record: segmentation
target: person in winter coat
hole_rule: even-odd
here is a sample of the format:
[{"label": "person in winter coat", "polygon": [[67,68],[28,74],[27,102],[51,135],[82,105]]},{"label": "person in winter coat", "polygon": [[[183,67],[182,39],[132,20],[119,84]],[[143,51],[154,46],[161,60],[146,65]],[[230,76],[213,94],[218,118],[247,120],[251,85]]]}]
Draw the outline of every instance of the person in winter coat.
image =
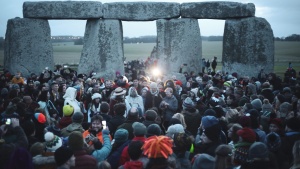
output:
[{"label": "person in winter coat", "polygon": [[163,113],[164,124],[165,129],[168,128],[169,122],[174,114],[175,114],[178,108],[178,102],[174,95],[173,96],[173,92],[172,88],[169,88],[169,87],[165,89],[166,97],[165,96],[160,104],[160,109],[161,109]]},{"label": "person in winter coat", "polygon": [[81,133],[83,133],[85,131],[82,126],[81,124],[82,124],[84,118],[83,113],[79,112],[77,112],[72,115],[72,123],[66,127],[61,130],[61,133],[63,137],[68,137],[72,132],[77,131]]},{"label": "person in winter coat", "polygon": [[[77,93],[77,89],[76,89],[72,87],[68,87],[64,96],[63,95],[64,100],[65,98],[64,105],[70,105],[74,108],[74,112],[81,112],[80,104],[81,103],[76,100]],[[82,113],[84,113],[83,111]]]},{"label": "person in winter coat", "polygon": [[103,126],[102,121],[103,120],[102,116],[98,115],[96,115],[92,117],[91,124],[90,128],[83,133],[83,137],[86,141],[87,144],[92,145],[93,143],[92,141],[95,137],[98,138],[101,143],[104,144],[104,140],[102,130],[103,130]]},{"label": "person in winter coat", "polygon": [[93,156],[89,155],[87,151],[85,150],[83,137],[81,132],[77,131],[74,131],[69,135],[68,140],[68,146],[70,147],[74,154],[75,158],[75,163],[76,169],[93,169],[97,168],[97,165],[98,161]]},{"label": "person in winter coat", "polygon": [[92,98],[92,102],[89,105],[87,116],[88,116],[88,123],[92,122],[91,121],[91,119],[94,115],[99,114],[100,114],[100,110],[101,100],[102,97],[101,94],[97,93],[94,93],[91,98]]},{"label": "person in winter coat", "polygon": [[138,94],[137,89],[136,91],[135,87],[130,87],[128,93],[128,94],[125,98],[126,102],[124,103],[126,103],[127,113],[132,107],[136,107],[139,111],[139,116],[142,117],[143,117],[144,113],[144,107],[143,98],[139,95]]}]

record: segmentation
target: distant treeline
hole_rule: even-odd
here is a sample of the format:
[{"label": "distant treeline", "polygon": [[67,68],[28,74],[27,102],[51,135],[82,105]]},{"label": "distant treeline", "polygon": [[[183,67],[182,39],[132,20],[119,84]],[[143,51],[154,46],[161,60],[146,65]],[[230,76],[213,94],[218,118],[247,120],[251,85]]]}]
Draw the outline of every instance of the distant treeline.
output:
[{"label": "distant treeline", "polygon": [[[142,36],[138,37],[134,37],[132,38],[128,37],[124,37],[123,40],[124,43],[156,43],[157,39],[157,36]],[[53,39],[53,38],[51,39],[52,43],[65,42],[74,42],[75,45],[83,45],[83,37],[75,36],[54,36],[57,38]],[[300,41],[300,35],[298,34],[292,34],[292,35],[285,37],[274,37],[274,40],[277,41]],[[223,41],[223,36],[201,36],[202,40],[205,41]],[[2,37],[0,37],[0,49],[3,49],[4,47],[4,38]]]}]

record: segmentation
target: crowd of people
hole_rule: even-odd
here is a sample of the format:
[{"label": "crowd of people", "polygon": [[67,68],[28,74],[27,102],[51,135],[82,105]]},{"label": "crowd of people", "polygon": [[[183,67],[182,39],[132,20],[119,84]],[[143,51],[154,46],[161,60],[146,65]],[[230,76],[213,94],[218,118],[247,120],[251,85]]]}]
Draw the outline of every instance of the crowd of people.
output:
[{"label": "crowd of people", "polygon": [[[173,77],[165,81],[150,79],[142,68],[144,64],[137,62],[128,62],[125,66],[125,76],[116,71],[115,79],[94,78],[94,72],[89,75],[79,73],[69,68],[58,65],[53,71],[46,67],[39,75],[33,74],[28,77],[22,77],[22,73],[18,72],[14,75],[5,69],[0,76],[0,137],[0,168],[6,169],[33,168],[54,168],[65,169],[69,168],[134,169],[242,169],[295,169],[300,167],[300,82],[294,77],[285,83],[273,73],[258,72],[258,77],[239,77],[238,73],[224,73],[216,70],[215,63],[212,71],[195,73],[189,73],[181,70],[185,76],[186,82]],[[135,68],[139,65],[141,69]]]}]

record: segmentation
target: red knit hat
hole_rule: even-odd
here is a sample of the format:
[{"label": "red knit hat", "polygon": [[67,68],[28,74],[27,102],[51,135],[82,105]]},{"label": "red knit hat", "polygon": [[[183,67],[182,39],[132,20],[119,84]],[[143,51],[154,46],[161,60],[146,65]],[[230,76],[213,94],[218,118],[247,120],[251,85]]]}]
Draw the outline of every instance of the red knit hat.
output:
[{"label": "red knit hat", "polygon": [[245,128],[238,130],[237,133],[238,136],[242,137],[243,141],[252,143],[256,141],[256,135],[254,131],[252,129],[245,127]]},{"label": "red knit hat", "polygon": [[44,124],[46,122],[46,118],[44,114],[40,113],[35,113],[34,115],[36,119],[39,123]]},{"label": "red knit hat", "polygon": [[283,127],[282,122],[280,118],[275,118],[271,120],[270,123],[271,124],[275,124],[278,128],[282,128]]},{"label": "red knit hat", "polygon": [[176,80],[175,84],[181,86],[182,86],[182,82],[180,80]]}]

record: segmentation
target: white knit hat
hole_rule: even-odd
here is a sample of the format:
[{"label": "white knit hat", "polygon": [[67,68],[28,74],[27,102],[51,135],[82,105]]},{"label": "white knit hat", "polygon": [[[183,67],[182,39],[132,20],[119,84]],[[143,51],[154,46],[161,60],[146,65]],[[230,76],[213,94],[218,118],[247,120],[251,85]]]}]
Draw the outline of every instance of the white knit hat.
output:
[{"label": "white knit hat", "polygon": [[100,100],[102,98],[101,94],[97,93],[94,93],[92,96],[92,100],[99,98]]},{"label": "white knit hat", "polygon": [[46,140],[45,144],[48,151],[55,152],[55,150],[62,146],[62,139],[59,137],[55,135],[51,132],[46,132],[44,136],[45,142]]}]

